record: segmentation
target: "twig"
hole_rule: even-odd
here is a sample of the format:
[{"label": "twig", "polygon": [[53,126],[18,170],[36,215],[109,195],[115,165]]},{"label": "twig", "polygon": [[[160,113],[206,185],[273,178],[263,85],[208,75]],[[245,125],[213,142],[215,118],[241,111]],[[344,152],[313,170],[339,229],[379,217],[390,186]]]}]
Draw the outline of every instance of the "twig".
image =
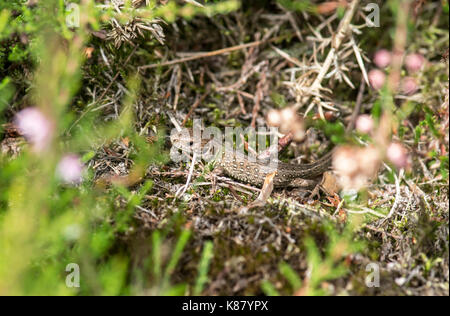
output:
[{"label": "twig", "polygon": [[282,9],[285,13],[285,17],[286,16],[295,32],[296,35],[300,41],[301,42],[303,42],[303,37],[297,24],[295,19],[294,15],[280,4],[278,2],[278,7]]},{"label": "twig", "polygon": [[[185,185],[176,192],[175,197],[176,198],[179,196],[183,196],[186,191],[190,183],[194,169],[194,168],[196,161],[197,155],[197,151],[194,151],[192,160],[188,176],[187,180]],[[181,189],[181,193],[179,193],[180,191]]]},{"label": "twig", "polygon": [[181,132],[182,130],[182,129],[173,115],[169,112],[168,113],[169,119],[170,119],[172,123],[175,127],[177,130],[177,132]]},{"label": "twig", "polygon": [[256,127],[256,120],[258,112],[260,108],[260,103],[264,96],[264,87],[266,83],[266,76],[267,64],[265,64],[264,69],[265,71],[262,72],[260,81],[257,84],[254,100],[254,106],[252,112],[252,116],[251,127],[254,128]]},{"label": "twig", "polygon": [[232,185],[229,185],[228,188],[234,197],[242,203],[245,204],[245,202],[237,193],[234,189]]},{"label": "twig", "polygon": [[280,39],[281,36],[265,40],[261,40],[239,45],[234,46],[213,51],[196,54],[197,55],[177,59],[157,64],[153,64],[141,66],[137,70],[153,69],[152,68],[168,66],[198,59],[210,57],[219,55],[246,48],[258,46],[268,42],[272,42]]},{"label": "twig", "polygon": [[205,6],[199,3],[194,0],[182,0],[185,2],[201,8],[205,8],[203,7]]},{"label": "twig", "polygon": [[254,95],[251,94],[247,92],[239,90],[236,90],[236,92],[244,97],[245,97],[251,100],[254,100]]},{"label": "twig", "polygon": [[138,205],[134,206],[139,210],[148,214],[149,214],[156,219],[158,219],[158,218],[155,214],[155,213],[150,210],[144,208]]},{"label": "twig", "polygon": [[287,16],[291,25],[294,29],[296,35],[300,41],[301,42],[303,42],[303,38],[299,28],[295,20],[295,18],[292,13],[288,11],[287,14]]},{"label": "twig", "polygon": [[333,216],[337,216],[335,215],[338,214],[342,207],[345,201],[345,199],[342,199],[338,205],[334,213],[333,212]]},{"label": "twig", "polygon": [[299,67],[303,67],[304,65],[297,59],[293,57],[292,57],[287,53],[276,47],[272,45],[271,46],[272,50],[273,49],[282,57],[293,64],[297,65]]},{"label": "twig", "polygon": [[174,71],[176,83],[174,88],[175,92],[174,105],[173,103],[174,112],[175,110],[176,112],[179,99],[181,88],[182,80],[182,72],[181,67],[179,67],[178,65],[173,68],[175,68]]},{"label": "twig", "polygon": [[184,119],[181,125],[181,126],[185,126],[186,123],[189,118],[193,113],[197,107],[201,104],[209,93],[209,91],[210,89],[208,85],[206,92],[199,98],[195,101],[188,113]]},{"label": "twig", "polygon": [[382,223],[383,223],[387,220],[392,217],[396,210],[401,196],[400,185],[400,180],[402,177],[404,171],[405,170],[401,169],[398,177],[394,172],[395,183],[396,189],[396,193],[394,203],[392,206],[390,211],[387,216],[383,219]]},{"label": "twig", "polygon": [[241,113],[245,115],[246,113],[247,115],[247,113],[245,109],[245,105],[241,94],[238,90],[237,95],[237,97],[239,105],[240,105]]},{"label": "twig", "polygon": [[360,113],[360,109],[362,104],[363,97],[365,89],[365,82],[364,78],[362,78],[357,97],[355,107],[353,112],[349,123],[346,129],[346,133],[348,133],[354,129],[356,121],[357,117]]},{"label": "twig", "polygon": [[361,208],[364,210],[360,211],[355,211],[346,209],[347,213],[354,214],[364,214],[368,213],[381,218],[385,218],[385,215],[377,212],[371,209],[365,207]]},{"label": "twig", "polygon": [[351,36],[351,44],[354,51],[355,56],[357,60],[359,66],[363,75],[363,77],[366,83],[369,84],[369,80],[368,77],[364,64],[359,48],[357,46],[353,36]]},{"label": "twig", "polygon": [[220,180],[221,180],[229,184],[231,184],[257,192],[261,191],[259,190],[261,189],[251,186],[238,182],[232,180],[226,177],[224,177],[218,176],[217,179]]}]

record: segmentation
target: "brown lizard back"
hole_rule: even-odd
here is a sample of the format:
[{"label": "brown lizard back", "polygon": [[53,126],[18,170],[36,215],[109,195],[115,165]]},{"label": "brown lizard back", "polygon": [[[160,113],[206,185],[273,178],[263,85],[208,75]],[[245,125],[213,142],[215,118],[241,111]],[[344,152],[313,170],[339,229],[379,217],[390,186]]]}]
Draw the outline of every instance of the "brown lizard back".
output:
[{"label": "brown lizard back", "polygon": [[316,179],[326,171],[328,170],[331,164],[332,150],[320,159],[313,163],[300,165],[278,162],[275,167],[271,167],[265,162],[260,160],[250,161],[245,155],[236,153],[228,154],[222,153],[222,157],[218,157],[219,166],[224,170],[227,175],[237,180],[258,186],[262,186],[267,175],[275,171],[276,173],[273,181],[275,187],[302,186],[310,186],[313,181],[306,181]]}]

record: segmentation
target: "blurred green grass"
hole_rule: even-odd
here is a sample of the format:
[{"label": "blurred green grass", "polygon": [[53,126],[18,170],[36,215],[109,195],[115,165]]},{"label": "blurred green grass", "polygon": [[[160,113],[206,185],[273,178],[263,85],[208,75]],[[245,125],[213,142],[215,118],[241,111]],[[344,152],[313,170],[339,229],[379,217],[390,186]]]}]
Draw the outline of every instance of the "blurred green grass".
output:
[{"label": "blurred green grass", "polygon": [[[126,253],[114,251],[118,236],[130,229],[136,204],[140,204],[142,197],[152,186],[152,182],[146,182],[137,193],[119,185],[107,192],[94,188],[92,173],[87,174],[82,184],[77,187],[70,185],[62,185],[56,173],[56,167],[63,154],[74,152],[81,154],[86,165],[95,153],[96,148],[105,141],[113,141],[127,136],[134,149],[132,172],[142,175],[150,163],[162,163],[167,159],[161,148],[164,132],[161,128],[157,141],[151,146],[134,129],[134,115],[131,106],[139,94],[140,82],[136,76],[130,75],[128,87],[130,92],[123,102],[123,107],[118,120],[100,125],[96,122],[97,116],[88,116],[70,133],[70,137],[63,137],[74,120],[70,107],[73,98],[81,86],[81,69],[85,59],[84,48],[90,37],[89,31],[92,26],[99,28],[101,15],[90,1],[80,2],[81,26],[71,31],[64,23],[67,13],[63,1],[47,1],[37,9],[33,9],[21,1],[1,2],[0,7],[0,39],[7,40],[22,32],[28,34],[31,45],[18,44],[8,49],[0,49],[0,59],[6,69],[8,63],[32,63],[31,67],[35,73],[32,84],[33,106],[47,115],[48,119],[55,123],[52,142],[45,151],[35,152],[26,146],[15,160],[4,155],[0,157],[0,295],[109,295],[144,294],[151,287],[150,294],[185,294],[185,285],[171,285],[171,276],[179,260],[190,234],[188,229],[181,232],[168,265],[163,268],[158,248],[166,243],[156,230],[153,236],[153,252],[145,271],[131,270],[129,258]],[[200,294],[204,285],[212,250],[211,243],[207,243],[199,267],[199,276],[194,293]],[[0,114],[7,107],[15,91],[9,76],[0,80]],[[74,271],[65,269],[71,264],[78,264],[81,282],[80,287],[68,287],[65,280]],[[142,273],[155,281],[144,289],[129,282],[134,273]],[[155,13],[170,19],[177,14],[187,14],[191,17],[196,11],[180,8],[181,12],[170,10],[179,8],[172,6]],[[231,2],[219,4],[218,10],[228,11],[237,5]],[[115,202],[119,196],[126,197],[126,209],[119,208]],[[215,7],[207,7],[209,14],[217,11]],[[2,116],[0,123],[5,123],[6,117]]]}]

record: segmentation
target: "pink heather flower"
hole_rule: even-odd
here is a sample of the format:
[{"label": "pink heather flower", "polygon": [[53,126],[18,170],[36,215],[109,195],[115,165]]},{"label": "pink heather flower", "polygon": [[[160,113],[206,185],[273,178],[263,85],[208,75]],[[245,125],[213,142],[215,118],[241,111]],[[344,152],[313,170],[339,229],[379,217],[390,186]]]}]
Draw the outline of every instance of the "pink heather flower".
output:
[{"label": "pink heather flower", "polygon": [[356,155],[356,149],[348,147],[344,147],[337,149],[333,157],[333,166],[336,172],[340,174],[352,175],[354,173],[358,171],[358,165],[355,161]]},{"label": "pink heather flower", "polygon": [[367,133],[366,134],[371,132],[374,126],[374,122],[370,115],[363,114],[365,115],[359,115],[356,121],[356,128],[359,132],[363,133]]},{"label": "pink heather flower", "polygon": [[50,143],[52,137],[53,131],[53,126],[51,122],[40,110],[36,108],[31,107],[22,110],[16,114],[14,122],[18,129],[21,134],[33,145],[33,149],[39,152],[44,150]]},{"label": "pink heather flower", "polygon": [[68,154],[63,157],[60,161],[57,167],[57,174],[64,183],[69,184],[77,184],[81,183],[84,167],[80,159],[77,155],[72,154]]},{"label": "pink heather flower", "polygon": [[375,53],[374,58],[373,60],[377,67],[382,68],[384,68],[388,66],[391,62],[392,56],[391,57],[391,52],[385,49],[381,49]]},{"label": "pink heather flower", "polygon": [[281,119],[283,123],[292,122],[296,119],[297,115],[295,110],[290,107],[288,107],[281,110]]},{"label": "pink heather flower", "polygon": [[373,146],[362,148],[347,146],[342,146],[337,148],[334,154],[332,163],[334,171],[337,177],[340,187],[346,190],[350,189],[354,189],[358,190],[366,186],[373,179],[376,174],[381,162],[379,151]]},{"label": "pink heather flower", "polygon": [[272,110],[269,111],[267,115],[267,119],[268,125],[273,126],[280,126],[281,122],[281,118],[280,111],[272,109]]},{"label": "pink heather flower", "polygon": [[368,75],[370,84],[374,89],[378,90],[382,88],[385,82],[386,76],[384,72],[378,69],[374,69],[370,71]]},{"label": "pink heather flower", "polygon": [[414,78],[410,77],[406,77],[402,80],[401,85],[401,89],[404,94],[409,95],[413,94],[418,90],[418,86],[416,81]]},{"label": "pink heather flower", "polygon": [[425,59],[424,58],[421,54],[413,53],[415,54],[410,54],[406,56],[405,61],[406,68],[411,72],[415,72],[419,71],[422,67],[424,63]]},{"label": "pink heather flower", "polygon": [[292,107],[288,107],[281,110],[280,116],[281,116],[280,128],[280,132],[286,134],[284,133],[292,132],[294,135],[296,140],[302,139],[304,135],[304,130],[303,121]]},{"label": "pink heather flower", "polygon": [[407,165],[408,159],[406,147],[405,149],[403,145],[393,142],[388,147],[386,153],[387,158],[398,168],[405,168]]},{"label": "pink heather flower", "polygon": [[304,140],[305,136],[305,130],[304,126],[303,121],[299,120],[296,120],[292,126],[291,129],[292,134],[293,132],[293,140],[297,142],[300,142]]}]

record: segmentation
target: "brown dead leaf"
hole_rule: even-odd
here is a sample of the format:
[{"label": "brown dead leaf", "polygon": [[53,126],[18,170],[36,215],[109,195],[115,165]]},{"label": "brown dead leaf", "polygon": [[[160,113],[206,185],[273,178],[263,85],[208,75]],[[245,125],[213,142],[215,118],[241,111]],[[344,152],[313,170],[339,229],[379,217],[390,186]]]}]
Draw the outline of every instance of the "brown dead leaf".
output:
[{"label": "brown dead leaf", "polygon": [[92,54],[95,49],[92,47],[87,47],[84,49],[84,53],[86,57],[86,58],[90,59],[92,56]]},{"label": "brown dead leaf", "polygon": [[323,175],[321,186],[327,194],[332,196],[336,195],[339,191],[339,187],[336,175],[332,172],[330,171],[326,171]]},{"label": "brown dead leaf", "polygon": [[342,210],[339,210],[338,216],[339,220],[341,223],[345,223],[347,220],[347,212],[345,210],[341,209]]},{"label": "brown dead leaf", "polygon": [[119,186],[130,187],[139,183],[143,181],[143,173],[141,168],[135,168],[127,175],[107,175],[103,176],[95,181],[95,185],[94,185],[97,189],[104,190],[110,186],[113,185]]},{"label": "brown dead leaf", "polygon": [[92,31],[91,34],[96,37],[101,39],[104,40],[107,38],[107,33],[103,30],[99,31]]},{"label": "brown dead leaf", "polygon": [[272,192],[274,187],[273,182],[273,180],[276,174],[276,170],[266,176],[263,186],[257,199],[251,203],[249,204],[247,208],[249,209],[260,206],[264,206],[265,205],[267,200],[270,196]]},{"label": "brown dead leaf", "polygon": [[341,201],[340,200],[339,196],[336,194],[332,195],[331,197],[331,195],[327,196],[328,201],[330,202],[333,207],[337,208],[339,205]]},{"label": "brown dead leaf", "polygon": [[319,14],[329,14],[333,12],[339,7],[346,7],[347,5],[347,1],[329,1],[318,5],[316,8]]},{"label": "brown dead leaf", "polygon": [[261,190],[260,194],[257,199],[265,203],[270,196],[272,192],[274,187],[273,182],[273,180],[276,174],[276,171],[274,171],[266,176],[263,186]]},{"label": "brown dead leaf", "polygon": [[122,138],[122,142],[128,149],[129,145],[129,137],[126,137]]}]

